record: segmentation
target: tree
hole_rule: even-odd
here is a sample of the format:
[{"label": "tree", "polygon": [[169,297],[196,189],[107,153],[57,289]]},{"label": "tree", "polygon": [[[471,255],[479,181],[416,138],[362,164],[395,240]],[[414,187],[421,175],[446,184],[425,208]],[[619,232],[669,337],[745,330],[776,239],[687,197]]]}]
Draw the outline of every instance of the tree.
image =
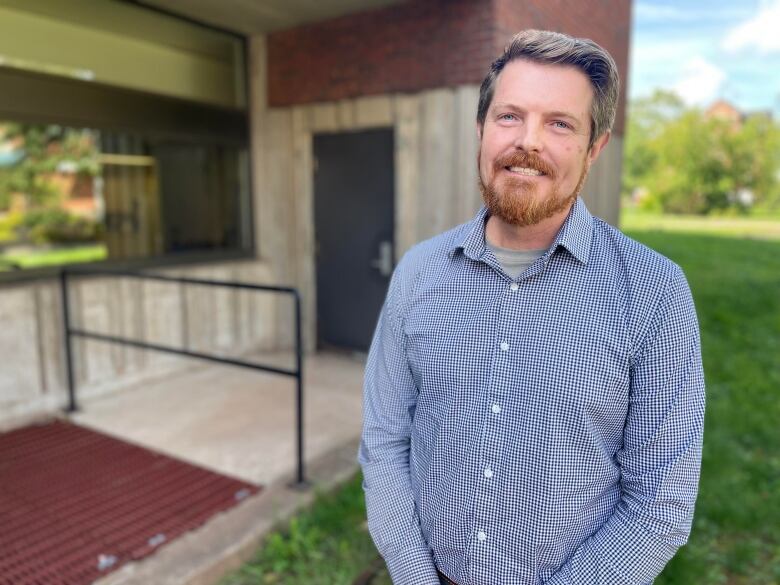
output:
[{"label": "tree", "polygon": [[652,96],[632,104],[626,142],[624,188],[630,192],[639,189],[646,190],[644,204],[671,213],[706,213],[726,209],[745,209],[749,203],[740,195],[749,194],[753,204],[769,207],[780,205],[780,127],[767,116],[753,116],[742,122],[712,117],[695,108],[686,108],[678,98],[672,94],[658,92]]},{"label": "tree", "polygon": [[60,195],[47,179],[48,175],[56,171],[63,162],[69,163],[75,172],[89,174],[93,176],[99,173],[98,153],[92,131],[52,125],[13,123],[7,123],[2,126],[3,131],[2,141],[10,143],[17,143],[22,153],[21,159],[10,167],[0,170],[0,209],[7,208],[12,193],[21,193],[30,205],[39,206],[54,202]]},{"label": "tree", "polygon": [[743,186],[752,190],[755,195],[755,205],[773,210],[780,210],[780,126],[765,114],[756,114],[748,118],[743,125],[740,132],[736,133],[726,144],[729,159],[734,162],[734,175],[742,178],[744,182]]},{"label": "tree", "polygon": [[685,110],[682,100],[674,93],[657,89],[651,96],[632,101],[629,105],[628,120],[624,153],[624,171],[623,184],[624,190],[630,193],[639,188],[643,187],[645,178],[658,164],[656,151],[652,148],[652,143],[669,123],[680,116]]}]

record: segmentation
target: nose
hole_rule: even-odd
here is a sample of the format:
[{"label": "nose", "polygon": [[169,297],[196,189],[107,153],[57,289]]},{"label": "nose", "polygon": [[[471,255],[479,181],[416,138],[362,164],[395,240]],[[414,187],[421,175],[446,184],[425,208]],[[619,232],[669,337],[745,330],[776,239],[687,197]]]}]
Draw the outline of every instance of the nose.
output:
[{"label": "nose", "polygon": [[529,152],[540,152],[543,146],[542,135],[542,128],[540,124],[533,120],[527,119],[523,124],[519,126],[515,137],[514,144],[515,148]]}]

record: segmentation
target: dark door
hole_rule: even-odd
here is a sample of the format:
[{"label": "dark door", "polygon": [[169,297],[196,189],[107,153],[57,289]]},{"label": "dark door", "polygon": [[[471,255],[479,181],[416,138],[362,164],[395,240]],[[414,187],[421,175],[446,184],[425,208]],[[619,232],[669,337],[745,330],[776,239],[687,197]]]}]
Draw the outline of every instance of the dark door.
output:
[{"label": "dark door", "polygon": [[363,351],[368,349],[393,268],[394,192],[394,153],[392,128],[358,132],[315,135],[313,140],[315,173],[314,184],[317,289],[318,345],[339,347]]}]

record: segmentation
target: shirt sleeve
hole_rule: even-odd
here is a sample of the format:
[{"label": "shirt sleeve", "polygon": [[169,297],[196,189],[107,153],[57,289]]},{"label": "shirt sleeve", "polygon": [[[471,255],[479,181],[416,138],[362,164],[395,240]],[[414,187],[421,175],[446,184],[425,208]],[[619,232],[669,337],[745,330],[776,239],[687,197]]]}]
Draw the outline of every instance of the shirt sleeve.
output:
[{"label": "shirt sleeve", "polygon": [[405,351],[405,342],[399,308],[402,284],[402,261],[395,273],[375,331],[367,362],[364,386],[363,427],[359,457],[364,476],[363,488],[365,493],[369,531],[380,553],[384,557],[394,585],[440,585],[430,550],[422,534],[411,485],[409,459],[412,422],[417,400],[417,388],[408,366]]},{"label": "shirt sleeve", "polygon": [[638,585],[651,583],[679,548],[686,543],[691,527],[700,469],[705,400],[699,331],[690,290],[681,270],[675,266],[675,271],[631,367],[630,400],[622,447],[615,457],[620,468],[622,496],[613,514],[601,528],[576,549],[564,565],[547,581],[547,585]]}]

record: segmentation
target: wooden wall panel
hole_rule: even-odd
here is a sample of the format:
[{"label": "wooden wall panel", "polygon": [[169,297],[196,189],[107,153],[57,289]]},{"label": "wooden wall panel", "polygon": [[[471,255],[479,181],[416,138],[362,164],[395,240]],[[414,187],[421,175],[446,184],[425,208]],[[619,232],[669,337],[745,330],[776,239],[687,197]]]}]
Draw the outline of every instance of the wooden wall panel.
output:
[{"label": "wooden wall panel", "polygon": [[454,198],[455,190],[456,156],[457,123],[455,119],[455,91],[443,89],[423,93],[421,97],[420,120],[420,146],[417,218],[417,239],[426,239],[446,230],[454,224],[453,210],[459,208]]},{"label": "wooden wall panel", "polygon": [[613,135],[608,144],[602,152],[596,162],[592,167],[581,194],[591,213],[605,220],[613,225],[617,225],[619,217],[621,177],[622,168],[623,136]]},{"label": "wooden wall panel", "polygon": [[455,137],[456,147],[455,175],[456,179],[454,197],[457,203],[453,219],[455,224],[467,221],[473,217],[482,204],[482,200],[478,187],[478,176],[477,163],[478,147],[476,119],[476,114],[479,96],[479,88],[475,86],[464,86],[456,90],[456,111],[457,133]]},{"label": "wooden wall panel", "polygon": [[417,219],[418,211],[420,148],[420,96],[403,95],[396,98],[394,111],[395,121],[395,157],[396,199],[395,214],[396,218],[395,235],[396,258],[400,258],[402,254],[418,241]]}]

